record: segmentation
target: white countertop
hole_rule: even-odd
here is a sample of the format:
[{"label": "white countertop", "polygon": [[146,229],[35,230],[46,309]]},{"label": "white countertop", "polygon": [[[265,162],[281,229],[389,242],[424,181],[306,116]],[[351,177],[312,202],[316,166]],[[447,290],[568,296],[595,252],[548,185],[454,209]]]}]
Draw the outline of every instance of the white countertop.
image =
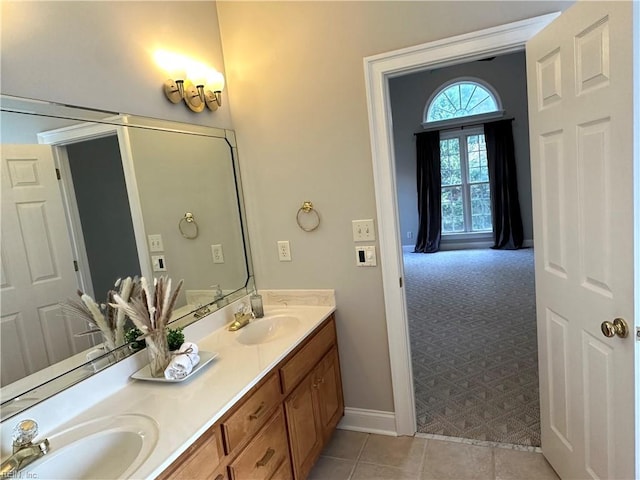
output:
[{"label": "white countertop", "polygon": [[[196,341],[201,350],[219,353],[217,357],[192,377],[180,383],[163,383],[135,380],[130,380],[121,388],[50,431],[40,428],[44,436],[49,436],[70,427],[99,417],[131,413],[147,415],[157,422],[159,432],[157,444],[148,458],[131,478],[155,478],[224,414],[232,406],[335,310],[335,305],[312,306],[288,304],[283,300],[279,306],[265,304],[265,316],[282,313],[298,317],[300,321],[297,326],[281,338],[258,345],[242,345],[235,339],[242,331],[228,332],[225,325],[206,335],[194,330],[191,336],[186,330],[186,340]],[[38,416],[28,417],[21,414],[21,418],[33,418],[40,423]]]}]

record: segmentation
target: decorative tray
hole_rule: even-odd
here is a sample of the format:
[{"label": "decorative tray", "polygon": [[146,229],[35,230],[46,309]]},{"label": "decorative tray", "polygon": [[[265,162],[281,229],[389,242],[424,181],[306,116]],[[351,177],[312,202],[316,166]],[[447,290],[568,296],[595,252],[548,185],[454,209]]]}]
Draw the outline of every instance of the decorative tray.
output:
[{"label": "decorative tray", "polygon": [[199,351],[200,361],[193,369],[191,373],[182,379],[167,379],[164,377],[151,377],[149,365],[147,365],[130,376],[133,378],[139,380],[167,383],[173,383],[182,382],[188,380],[209,363],[218,356],[218,352]]}]

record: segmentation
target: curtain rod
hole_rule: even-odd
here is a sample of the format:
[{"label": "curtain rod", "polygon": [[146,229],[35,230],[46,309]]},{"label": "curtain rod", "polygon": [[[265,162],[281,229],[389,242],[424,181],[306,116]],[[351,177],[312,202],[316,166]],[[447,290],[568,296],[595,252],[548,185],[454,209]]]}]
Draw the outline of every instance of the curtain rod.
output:
[{"label": "curtain rod", "polygon": [[414,136],[418,135],[421,133],[432,131],[440,131],[458,129],[462,129],[480,126],[482,126],[487,123],[504,120],[511,121],[515,120],[514,116],[495,120],[489,120],[485,122],[481,122],[470,124],[465,124],[448,127],[434,127],[426,128],[419,132],[415,132]]}]

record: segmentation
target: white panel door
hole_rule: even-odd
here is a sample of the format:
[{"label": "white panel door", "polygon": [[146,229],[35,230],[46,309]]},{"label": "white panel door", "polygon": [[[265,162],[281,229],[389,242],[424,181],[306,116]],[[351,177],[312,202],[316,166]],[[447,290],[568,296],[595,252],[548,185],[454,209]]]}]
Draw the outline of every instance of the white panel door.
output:
[{"label": "white panel door", "polygon": [[1,219],[1,336],[3,357],[1,379],[3,385],[46,367],[90,346],[88,337],[75,338],[73,334],[86,329],[86,325],[67,319],[60,313],[59,300],[76,297],[77,283],[63,207],[50,146],[41,145],[2,145],[1,166],[2,215]]},{"label": "white panel door", "polygon": [[[635,479],[634,417],[636,406],[634,395],[634,217],[633,105],[632,2],[578,2],[526,44],[536,260],[536,279],[540,380],[542,438],[543,453],[562,478]],[[605,336],[601,331],[601,322],[625,319],[631,331],[626,338]]]}]

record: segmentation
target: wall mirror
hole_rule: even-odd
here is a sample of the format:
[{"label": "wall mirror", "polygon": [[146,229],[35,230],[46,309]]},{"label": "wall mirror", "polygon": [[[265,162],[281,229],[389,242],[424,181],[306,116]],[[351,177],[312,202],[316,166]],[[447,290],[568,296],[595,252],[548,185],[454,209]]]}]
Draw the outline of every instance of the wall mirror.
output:
[{"label": "wall mirror", "polygon": [[[76,297],[78,288],[102,304],[117,278],[139,275],[149,278],[164,275],[185,282],[172,319],[185,326],[252,289],[252,274],[234,132],[226,130],[72,107],[2,95],[0,99],[1,183],[2,198],[0,260],[1,351],[0,415],[3,420],[86,378],[116,361],[114,354],[99,355],[100,336],[77,336],[88,327],[62,313],[60,303]],[[118,358],[125,356],[132,350],[125,346]]]}]

